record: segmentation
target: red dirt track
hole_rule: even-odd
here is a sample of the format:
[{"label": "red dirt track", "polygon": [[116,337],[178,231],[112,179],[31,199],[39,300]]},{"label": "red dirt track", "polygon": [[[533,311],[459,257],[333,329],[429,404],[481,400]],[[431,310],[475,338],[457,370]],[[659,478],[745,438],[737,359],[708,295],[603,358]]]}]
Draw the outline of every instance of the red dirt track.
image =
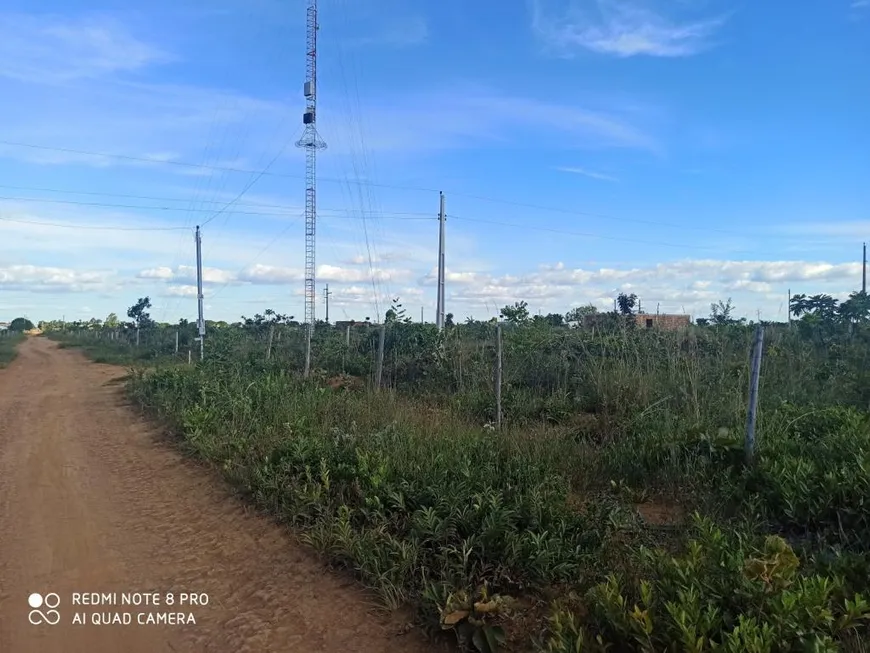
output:
[{"label": "red dirt track", "polygon": [[[0,653],[279,653],[298,652],[419,653],[436,650],[414,631],[400,636],[401,623],[377,612],[371,599],[351,581],[328,572],[311,554],[300,548],[280,526],[244,507],[210,471],[191,462],[155,437],[155,430],[126,406],[118,380],[123,369],[89,363],[79,352],[61,349],[43,337],[31,337],[20,346],[18,358],[0,374]],[[125,593],[156,592],[164,599],[161,606],[71,605],[73,592]],[[58,594],[58,625],[31,625],[30,593]],[[139,614],[177,612],[194,613],[195,625],[138,625]],[[206,593],[209,605],[185,607],[164,605],[166,593]],[[92,625],[93,613],[130,612],[131,625]],[[74,613],[85,613],[85,625],[73,625]],[[51,604],[38,608],[45,614]]]}]

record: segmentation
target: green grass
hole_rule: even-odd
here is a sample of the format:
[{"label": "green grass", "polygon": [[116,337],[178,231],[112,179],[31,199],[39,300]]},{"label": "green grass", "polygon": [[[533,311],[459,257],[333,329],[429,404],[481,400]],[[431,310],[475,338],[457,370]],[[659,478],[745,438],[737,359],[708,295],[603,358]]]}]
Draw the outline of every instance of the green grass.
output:
[{"label": "green grass", "polygon": [[868,335],[860,331],[818,339],[785,329],[768,329],[762,375],[757,454],[751,469],[743,463],[742,433],[745,420],[750,328],[694,329],[684,333],[596,333],[534,328],[505,332],[504,428],[499,432],[483,426],[493,415],[491,335],[484,326],[438,337],[427,330],[398,329],[389,335],[385,377],[392,390],[332,391],[319,381],[344,369],[365,376],[369,350],[344,351],[341,336],[319,335],[315,380],[302,381],[296,373],[298,344],[289,334],[267,362],[257,335],[234,330],[213,334],[205,361],[194,365],[141,367],[128,383],[131,396],[176,433],[181,444],[213,464],[252,501],[276,514],[335,564],[347,567],[389,607],[409,604],[419,609],[420,623],[483,652],[532,644],[540,651],[688,651],[860,651],[868,633],[870,560],[870,427],[868,420]]},{"label": "green grass", "polygon": [[91,336],[85,337],[75,333],[49,332],[46,336],[59,343],[60,348],[73,348],[81,350],[88,358],[98,363],[130,367],[152,366],[156,364],[177,363],[187,363],[187,354],[181,352],[176,356],[173,349],[166,348],[156,349],[145,344],[138,347],[127,341],[114,341],[107,338],[99,338]]},{"label": "green grass", "polygon": [[26,337],[24,334],[16,333],[10,333],[0,336],[0,368],[5,367],[13,361],[17,355],[17,348]]}]

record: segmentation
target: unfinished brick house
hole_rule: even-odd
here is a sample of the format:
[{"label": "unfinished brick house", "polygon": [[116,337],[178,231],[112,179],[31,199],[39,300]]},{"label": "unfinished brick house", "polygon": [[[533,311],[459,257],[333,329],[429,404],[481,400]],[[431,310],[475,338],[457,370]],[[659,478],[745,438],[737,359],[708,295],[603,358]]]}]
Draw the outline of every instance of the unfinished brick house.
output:
[{"label": "unfinished brick house", "polygon": [[638,327],[643,328],[656,328],[669,331],[682,329],[691,326],[691,319],[689,315],[675,314],[646,314],[642,313],[634,315]]},{"label": "unfinished brick house", "polygon": [[[689,315],[675,314],[652,314],[638,313],[624,319],[634,319],[638,328],[646,328],[650,329],[654,328],[671,331],[682,329],[691,326],[691,319]],[[582,326],[586,328],[595,328],[614,324],[614,314],[609,312],[584,316]]]}]

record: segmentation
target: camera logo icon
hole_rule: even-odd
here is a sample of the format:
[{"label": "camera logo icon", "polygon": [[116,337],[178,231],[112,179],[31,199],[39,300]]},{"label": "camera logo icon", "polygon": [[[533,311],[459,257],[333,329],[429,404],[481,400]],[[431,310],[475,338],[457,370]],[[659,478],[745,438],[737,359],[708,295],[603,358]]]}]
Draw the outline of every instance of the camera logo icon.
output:
[{"label": "camera logo icon", "polygon": [[28,615],[29,622],[33,625],[47,624],[48,625],[55,625],[59,623],[60,619],[60,614],[56,609],[60,603],[60,598],[58,594],[54,593],[45,594],[44,596],[38,593],[31,593],[28,598],[28,603],[31,609]]}]

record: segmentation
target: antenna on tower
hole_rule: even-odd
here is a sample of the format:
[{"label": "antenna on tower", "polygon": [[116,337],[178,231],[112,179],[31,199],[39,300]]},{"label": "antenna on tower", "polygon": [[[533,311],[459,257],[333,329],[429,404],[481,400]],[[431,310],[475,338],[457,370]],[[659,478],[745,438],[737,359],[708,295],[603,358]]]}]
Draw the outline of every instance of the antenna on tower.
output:
[{"label": "antenna on tower", "polygon": [[305,149],[306,155],[305,194],[305,322],[307,326],[306,350],[304,376],[309,377],[311,362],[311,345],[315,322],[316,291],[315,286],[316,202],[316,155],[318,150],[326,148],[326,144],[320,137],[316,129],[316,87],[317,32],[319,28],[317,17],[317,0],[308,0],[306,26],[306,79],[304,85],[304,95],[306,99],[306,108],[303,114],[304,133],[296,143],[297,147]]}]

